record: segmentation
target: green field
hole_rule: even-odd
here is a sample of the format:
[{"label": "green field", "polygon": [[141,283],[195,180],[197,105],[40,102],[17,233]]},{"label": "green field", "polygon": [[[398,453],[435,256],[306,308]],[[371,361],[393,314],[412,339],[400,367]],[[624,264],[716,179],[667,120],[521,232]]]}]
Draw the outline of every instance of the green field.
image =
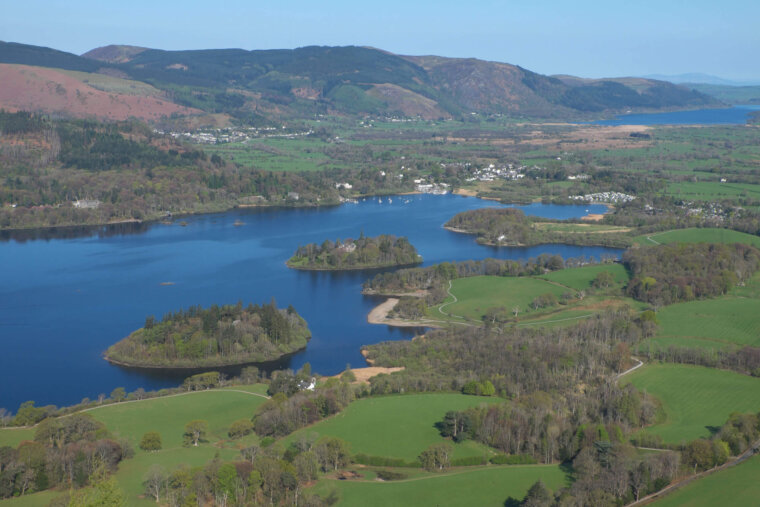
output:
[{"label": "green field", "polygon": [[747,197],[756,199],[760,197],[760,185],[740,183],[698,182],[672,182],[667,184],[666,194],[680,198],[707,201],[729,198]]},{"label": "green field", "polygon": [[[452,410],[461,410],[484,403],[501,401],[497,398],[490,398],[443,393],[436,393],[367,398],[355,401],[340,413],[330,418],[298,431],[282,440],[285,445],[303,435],[327,435],[341,438],[349,443],[351,453],[385,457],[402,458],[408,461],[414,461],[421,452],[431,445],[445,441],[433,424],[442,420],[446,412]],[[487,455],[491,453],[488,448],[474,441],[467,441],[459,444],[454,444],[453,458]]]},{"label": "green field", "polygon": [[540,276],[540,278],[578,290],[584,290],[590,288],[595,277],[601,272],[606,271],[612,274],[616,283],[621,284],[626,283],[629,277],[627,271],[623,265],[618,263],[587,266],[576,268],[564,269],[556,271]]},{"label": "green field", "polygon": [[663,308],[656,314],[660,325],[657,335],[651,342],[653,346],[666,347],[670,345],[721,348],[733,346],[760,346],[760,318],[757,313],[760,306],[760,300],[728,296],[719,298],[675,304]]},{"label": "green field", "polygon": [[14,498],[0,500],[0,504],[3,507],[35,507],[46,506],[55,498],[61,494],[59,491],[46,490]]},{"label": "green field", "polygon": [[530,304],[536,297],[548,293],[554,294],[558,299],[563,293],[568,292],[567,288],[550,283],[546,281],[527,277],[476,276],[472,277],[457,279],[452,282],[451,292],[459,301],[444,307],[444,311],[451,316],[480,321],[488,309],[494,307],[504,307],[509,311],[516,306],[520,306],[520,315],[533,312]]},{"label": "green field", "polygon": [[400,481],[385,482],[373,481],[349,481],[327,480],[320,481],[312,490],[324,497],[332,490],[336,490],[340,499],[338,505],[353,506],[436,506],[440,505],[455,506],[503,506],[508,498],[521,500],[534,482],[541,479],[548,488],[556,490],[569,484],[568,475],[557,465],[534,465],[532,466],[493,466],[470,469],[454,469],[448,473],[432,474]]},{"label": "green field", "polygon": [[636,236],[633,241],[644,245],[665,244],[678,242],[693,243],[701,242],[714,243],[740,243],[749,244],[760,248],[760,237],[732,230],[719,228],[689,228],[668,231],[647,235]]},{"label": "green field", "polygon": [[669,494],[653,504],[659,507],[710,507],[723,505],[735,507],[753,507],[760,504],[760,455],[757,455],[738,465],[697,480]]},{"label": "green field", "polygon": [[149,431],[158,431],[161,435],[164,449],[168,449],[181,447],[185,424],[191,420],[202,419],[209,422],[209,441],[213,442],[226,439],[228,429],[231,423],[239,419],[250,419],[259,405],[266,401],[264,397],[230,390],[212,390],[194,392],[177,396],[157,398],[138,402],[108,405],[89,412],[92,416],[106,424],[107,428],[116,436],[127,436],[136,445],[143,434]]},{"label": "green field", "polygon": [[19,443],[25,440],[33,440],[34,436],[34,429],[28,428],[4,428],[0,430],[0,447],[6,446],[17,447]]},{"label": "green field", "polygon": [[651,364],[643,367],[624,378],[626,382],[657,397],[662,403],[666,420],[645,430],[648,433],[661,436],[665,442],[674,443],[710,436],[712,428],[718,428],[724,424],[732,412],[760,412],[760,379],[728,371],[703,367],[674,364]]}]

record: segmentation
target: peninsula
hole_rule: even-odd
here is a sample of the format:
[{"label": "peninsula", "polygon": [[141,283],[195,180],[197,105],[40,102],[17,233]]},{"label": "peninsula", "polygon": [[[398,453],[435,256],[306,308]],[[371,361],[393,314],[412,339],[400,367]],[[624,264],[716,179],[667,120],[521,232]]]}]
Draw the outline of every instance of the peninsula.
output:
[{"label": "peninsula", "polygon": [[391,235],[381,235],[374,237],[365,237],[362,233],[359,238],[355,240],[350,238],[334,241],[326,240],[320,245],[313,243],[298,248],[294,254],[286,263],[289,268],[308,270],[350,270],[378,268],[396,266],[409,266],[421,263],[422,259],[413,245],[411,245],[406,237],[398,237]]},{"label": "peninsula", "polygon": [[147,318],[144,326],[110,347],[105,354],[105,359],[115,364],[132,367],[191,368],[214,367],[271,361],[304,348],[311,336],[306,322],[291,306],[286,309],[278,309],[274,300],[270,304],[242,306],[242,302],[236,305],[212,306],[206,309],[196,306],[168,314],[159,322],[152,316]]},{"label": "peninsula", "polygon": [[603,224],[575,223],[564,221],[551,221],[547,219],[527,216],[519,208],[483,208],[461,212],[451,218],[444,226],[449,231],[477,235],[477,242],[486,245],[519,247],[553,243],[576,245],[592,245],[625,248],[632,244],[631,228]]}]

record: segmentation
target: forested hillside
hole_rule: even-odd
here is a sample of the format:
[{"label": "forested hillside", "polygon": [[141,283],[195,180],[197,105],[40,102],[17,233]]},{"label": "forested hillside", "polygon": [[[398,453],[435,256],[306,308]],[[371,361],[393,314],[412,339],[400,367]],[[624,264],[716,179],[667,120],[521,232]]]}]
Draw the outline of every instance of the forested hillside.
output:
[{"label": "forested hillside", "polygon": [[318,114],[364,114],[418,116],[428,119],[458,117],[472,112],[543,118],[567,118],[605,111],[711,106],[720,102],[696,91],[663,82],[643,80],[631,86],[620,80],[603,80],[568,83],[509,64],[477,60],[439,57],[404,57],[373,48],[352,46],[338,47],[311,46],[288,50],[263,50],[221,49],[170,51],[122,46],[99,47],[81,57],[52,49],[13,43],[0,43],[0,62],[106,74],[148,83],[161,90],[176,104],[212,113],[225,113],[246,121],[272,117],[305,118]]}]

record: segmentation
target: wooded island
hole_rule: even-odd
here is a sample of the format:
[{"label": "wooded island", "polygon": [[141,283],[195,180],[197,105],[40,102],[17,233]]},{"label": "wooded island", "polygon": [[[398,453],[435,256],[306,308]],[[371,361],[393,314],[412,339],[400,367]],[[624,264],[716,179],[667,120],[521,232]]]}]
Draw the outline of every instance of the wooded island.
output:
[{"label": "wooded island", "polygon": [[295,269],[314,270],[349,270],[411,265],[422,263],[422,258],[406,237],[398,237],[391,235],[381,235],[374,237],[365,237],[362,233],[359,238],[355,240],[350,238],[334,241],[326,240],[320,245],[313,243],[298,248],[294,254],[287,262],[287,266]]},{"label": "wooded island", "polygon": [[270,361],[304,348],[311,336],[306,322],[291,306],[286,309],[278,309],[274,300],[268,304],[243,306],[240,302],[236,305],[214,305],[206,309],[196,306],[165,315],[159,322],[152,316],[147,318],[144,326],[109,348],[104,355],[107,361],[128,366],[178,368],[211,367]]}]

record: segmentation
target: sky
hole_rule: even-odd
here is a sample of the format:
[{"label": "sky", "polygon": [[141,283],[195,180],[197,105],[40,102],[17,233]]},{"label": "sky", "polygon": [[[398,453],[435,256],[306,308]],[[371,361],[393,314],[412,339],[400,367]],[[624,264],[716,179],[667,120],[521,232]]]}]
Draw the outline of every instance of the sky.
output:
[{"label": "sky", "polygon": [[364,2],[357,0],[286,1],[232,0],[228,1],[164,0],[117,2],[106,0],[3,0],[0,15],[0,40],[46,46],[79,54],[106,44],[128,44],[169,50],[220,48],[266,49],[299,47],[309,45],[353,45],[372,46],[400,54],[472,57],[515,64],[543,74],[570,74],[585,77],[608,77],[699,72],[736,80],[760,80],[760,66],[756,65],[760,44],[760,0],[586,0],[564,1],[534,0],[422,0],[385,0],[381,2]]}]

